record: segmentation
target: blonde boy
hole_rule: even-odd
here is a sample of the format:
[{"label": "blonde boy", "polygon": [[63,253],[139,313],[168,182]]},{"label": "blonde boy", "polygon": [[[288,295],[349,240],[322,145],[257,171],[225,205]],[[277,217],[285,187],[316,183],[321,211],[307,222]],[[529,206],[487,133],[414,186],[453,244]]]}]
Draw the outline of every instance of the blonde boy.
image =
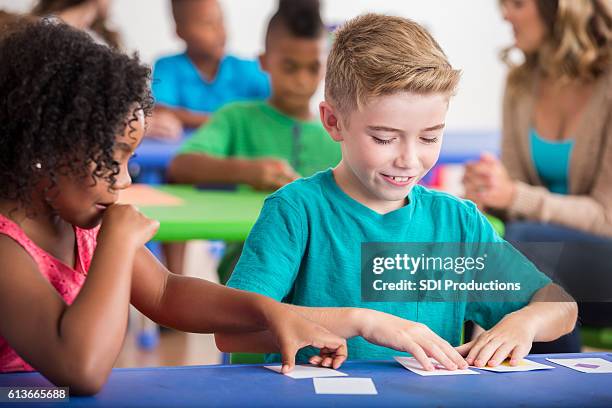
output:
[{"label": "blonde boy", "polygon": [[[233,287],[253,291],[300,306],[320,306],[364,307],[398,316],[410,322],[399,325],[391,319],[365,318],[357,333],[371,339],[381,332],[390,348],[397,348],[388,335],[393,329],[403,341],[403,350],[411,353],[427,368],[431,368],[426,356],[431,356],[450,368],[464,366],[465,361],[457,359],[458,353],[466,357],[467,363],[479,366],[499,364],[510,355],[514,364],[527,354],[533,341],[550,341],[572,330],[576,320],[576,305],[545,276],[536,271],[529,277],[531,302],[364,302],[361,297],[360,264],[361,244],[367,242],[502,242],[473,203],[424,188],[416,183],[434,166],[439,155],[449,101],[458,85],[460,73],[452,68],[440,47],[422,27],[408,19],[367,13],[350,21],[338,31],[327,65],[325,101],[320,104],[321,119],[330,136],[341,145],[343,158],[337,167],[290,184],[269,197],[247,241],[241,258],[228,284]],[[349,340],[349,357],[356,359],[388,359],[398,352],[369,343],[358,336]],[[476,340],[460,346],[462,325],[467,320],[475,321],[487,330]],[[327,318],[323,309],[315,318],[336,332],[348,333],[342,317]],[[568,302],[538,302],[553,292]],[[319,361],[312,350],[302,350],[301,358]]]}]

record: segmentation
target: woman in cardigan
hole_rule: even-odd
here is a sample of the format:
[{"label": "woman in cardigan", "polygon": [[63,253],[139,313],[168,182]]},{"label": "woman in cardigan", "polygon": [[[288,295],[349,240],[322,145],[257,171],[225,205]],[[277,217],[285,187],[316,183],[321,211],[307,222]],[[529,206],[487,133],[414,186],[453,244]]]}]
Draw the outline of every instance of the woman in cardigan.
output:
[{"label": "woman in cardigan", "polygon": [[[592,273],[590,277],[580,276],[612,291],[609,257],[612,250],[612,71],[611,66],[612,0],[501,0],[503,16],[513,27],[515,44],[503,53],[505,62],[513,48],[519,49],[525,57],[521,65],[512,65],[507,81],[503,105],[502,162],[485,153],[478,162],[467,164],[464,179],[466,196],[488,211],[502,214],[507,219],[506,239],[512,242],[577,242],[590,244],[588,258],[574,247],[552,257],[541,247],[523,244],[524,251],[539,267],[562,281],[574,281],[577,274]],[[611,304],[584,304],[580,315],[585,323],[610,325]],[[580,343],[576,334],[555,345],[548,344],[544,351],[576,351]]]}]

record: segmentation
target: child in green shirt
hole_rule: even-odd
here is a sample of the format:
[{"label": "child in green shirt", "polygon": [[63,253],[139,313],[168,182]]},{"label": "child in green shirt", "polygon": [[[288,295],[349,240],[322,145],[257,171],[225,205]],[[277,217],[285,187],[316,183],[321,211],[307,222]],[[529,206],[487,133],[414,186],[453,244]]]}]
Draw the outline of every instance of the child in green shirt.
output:
[{"label": "child in green shirt", "polygon": [[336,165],[341,158],[339,146],[330,139],[318,119],[310,111],[310,101],[323,77],[327,50],[327,36],[319,12],[318,1],[294,1],[284,0],[279,2],[279,10],[270,21],[266,36],[266,51],[260,58],[261,67],[271,75],[272,95],[267,102],[239,102],[228,105],[213,115],[209,123],[198,130],[192,138],[187,141],[169,167],[169,176],[172,181],[180,183],[207,183],[248,184],[260,190],[274,190],[301,176],[309,176],[320,170]]},{"label": "child in green shirt", "polygon": [[[547,277],[530,267],[501,271],[526,284],[524,301],[458,301],[364,302],[360,272],[362,243],[383,242],[426,243],[503,243],[473,203],[424,188],[416,184],[435,164],[439,155],[449,101],[457,86],[460,73],[451,67],[439,45],[421,26],[407,19],[369,14],[350,21],[339,30],[328,61],[325,100],[320,106],[321,119],[332,139],[342,145],[342,160],[335,168],[292,183],[270,196],[247,240],[243,253],[229,282],[228,286],[252,291],[299,306],[334,307],[366,307],[401,317],[410,323],[399,324],[381,316],[376,332],[356,333],[370,340],[391,330],[408,344],[403,350],[412,354],[426,368],[431,368],[428,356],[452,368],[459,353],[469,364],[497,366],[509,356],[515,365],[528,353],[533,341],[550,341],[572,330],[577,319],[576,303]],[[349,340],[349,357],[357,359],[387,359],[396,354],[397,344],[381,342],[371,346],[357,336]],[[487,330],[473,341],[460,345],[462,324],[471,319]],[[257,341],[254,335],[240,341],[230,334],[217,334],[217,343],[237,348],[248,341]],[[329,365],[311,350],[301,350],[300,358]],[[329,323],[330,330],[346,334],[340,317]],[[312,318],[325,324],[324,311],[318,311]]]}]

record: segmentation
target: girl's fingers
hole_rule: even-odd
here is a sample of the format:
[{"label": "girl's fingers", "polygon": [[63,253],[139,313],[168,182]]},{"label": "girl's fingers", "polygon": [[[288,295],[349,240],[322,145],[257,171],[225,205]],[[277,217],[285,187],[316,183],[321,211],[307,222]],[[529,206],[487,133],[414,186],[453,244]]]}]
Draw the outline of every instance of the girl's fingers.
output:
[{"label": "girl's fingers", "polygon": [[323,359],[324,358],[318,355],[315,355],[309,358],[309,363],[313,365],[317,365],[318,367],[322,361]]},{"label": "girl's fingers", "polygon": [[333,358],[332,368],[336,369],[340,367],[343,364],[347,357],[346,355],[335,355],[334,360]]},{"label": "girl's fingers", "polygon": [[284,342],[281,346],[281,358],[282,364],[281,373],[285,374],[289,372],[294,368],[295,364],[295,356],[297,349],[292,342]]},{"label": "girl's fingers", "polygon": [[333,361],[333,360],[331,357],[327,356],[325,357],[324,357],[321,363],[321,366],[325,367],[329,367],[332,365]]}]

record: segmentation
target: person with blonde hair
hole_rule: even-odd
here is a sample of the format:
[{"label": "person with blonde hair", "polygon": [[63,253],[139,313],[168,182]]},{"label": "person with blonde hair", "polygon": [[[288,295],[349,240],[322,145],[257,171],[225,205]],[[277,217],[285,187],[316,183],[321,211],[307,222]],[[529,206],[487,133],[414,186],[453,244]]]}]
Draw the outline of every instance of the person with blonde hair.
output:
[{"label": "person with blonde hair", "polygon": [[[468,164],[464,178],[466,196],[488,211],[499,213],[508,220],[505,238],[513,242],[577,242],[590,244],[589,255],[570,253],[568,247],[563,256],[564,262],[554,265],[560,258],[537,255],[533,247],[530,257],[541,269],[548,270],[561,280],[580,273],[584,281],[601,284],[609,266],[607,259],[612,246],[612,73],[611,65],[612,39],[612,0],[501,0],[503,18],[512,25],[516,43],[501,54],[510,67],[503,104],[503,121],[501,161],[485,153],[479,162]],[[566,342],[564,346],[546,351],[579,351],[578,337],[574,335],[574,340]],[[524,58],[521,64],[513,64],[510,57],[515,49],[520,50]],[[589,322],[589,304],[580,310],[583,322]],[[596,323],[603,324],[599,317]]]},{"label": "person with blonde hair", "polygon": [[119,33],[108,27],[107,18],[111,0],[37,0],[31,12],[33,15],[42,17],[55,16],[64,22],[78,29],[84,30],[98,42],[117,49],[121,47],[121,42]]},{"label": "person with blonde hair", "polygon": [[[228,284],[232,287],[255,292],[295,305],[317,307],[345,307],[332,312],[310,308],[306,316],[348,339],[351,359],[388,359],[398,354],[397,350],[410,353],[427,369],[433,369],[430,356],[448,369],[465,368],[467,364],[497,366],[509,357],[511,364],[517,364],[528,353],[533,341],[552,340],[572,330],[575,323],[576,305],[565,293],[531,265],[511,270],[513,280],[525,283],[522,298],[509,301],[463,301],[465,293],[456,293],[452,301],[428,301],[441,294],[421,290],[419,300],[400,300],[387,290],[375,301],[369,301],[362,291],[377,288],[363,283],[362,244],[383,242],[402,243],[446,243],[504,243],[473,203],[423,187],[418,183],[435,164],[440,152],[448,107],[460,80],[460,72],[452,67],[440,46],[423,27],[409,19],[375,14],[366,14],[348,21],[338,31],[328,59],[325,83],[325,100],[319,104],[321,120],[330,137],[341,146],[342,159],[336,167],[290,183],[267,198]],[[258,340],[255,335],[248,337],[217,333],[217,342],[234,352]],[[460,345],[463,322],[473,320],[488,330],[473,341]],[[299,359],[329,365],[332,359],[320,359],[312,349],[300,350]],[[356,313],[364,323],[362,331],[345,330],[343,323]],[[555,302],[540,302],[554,292]],[[373,345],[364,340],[384,339]]]}]

